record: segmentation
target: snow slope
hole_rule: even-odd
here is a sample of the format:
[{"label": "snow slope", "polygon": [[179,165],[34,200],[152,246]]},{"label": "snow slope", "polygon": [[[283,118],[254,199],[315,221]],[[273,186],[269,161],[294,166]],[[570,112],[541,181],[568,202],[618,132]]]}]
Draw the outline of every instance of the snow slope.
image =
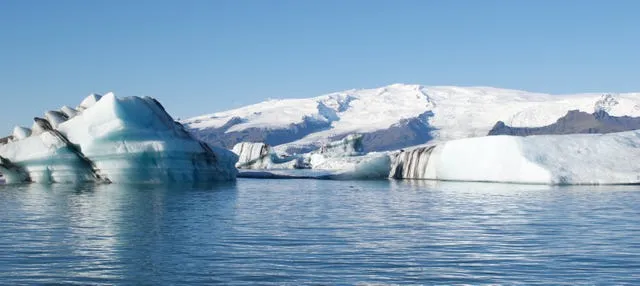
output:
[{"label": "snow slope", "polygon": [[538,127],[551,124],[571,110],[578,110],[591,113],[602,109],[614,116],[640,116],[640,93],[612,94],[603,95],[598,93],[562,95],[554,95],[488,87],[421,86],[417,85],[395,84],[379,88],[343,91],[306,99],[294,99],[272,100],[232,110],[187,119],[182,122],[195,135],[208,142],[229,148],[241,141],[266,142],[280,152],[306,152],[317,148],[327,142],[339,139],[351,133],[364,134],[365,151],[390,150],[420,144],[486,135],[498,120],[512,127]]}]

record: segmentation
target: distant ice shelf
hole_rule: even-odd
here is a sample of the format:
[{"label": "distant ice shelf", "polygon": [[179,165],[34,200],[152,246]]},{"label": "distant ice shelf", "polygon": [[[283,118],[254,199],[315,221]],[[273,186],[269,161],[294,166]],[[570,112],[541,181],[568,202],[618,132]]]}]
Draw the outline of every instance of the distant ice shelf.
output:
[{"label": "distant ice shelf", "polygon": [[205,143],[195,139],[178,123],[170,116],[156,99],[149,97],[135,97],[117,98],[112,92],[103,96],[93,94],[84,99],[77,108],[63,107],[58,110],[47,111],[42,118],[36,117],[31,128],[21,127],[14,128],[13,134],[0,140],[0,170],[7,183],[32,182],[45,183],[89,181],[111,183],[159,183],[234,180],[238,170],[234,166],[238,157],[228,150],[210,147]]}]

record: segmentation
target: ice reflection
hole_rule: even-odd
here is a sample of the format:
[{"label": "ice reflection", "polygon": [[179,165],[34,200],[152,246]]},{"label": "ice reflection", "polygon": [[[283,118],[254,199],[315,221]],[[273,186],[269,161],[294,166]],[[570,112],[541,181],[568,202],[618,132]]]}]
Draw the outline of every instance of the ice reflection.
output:
[{"label": "ice reflection", "polygon": [[[0,236],[0,252],[14,254],[6,257],[1,261],[17,262],[21,259],[28,259],[31,263],[12,268],[9,272],[19,278],[30,278],[32,282],[47,283],[58,281],[62,278],[89,284],[100,283],[111,284],[118,281],[148,283],[144,280],[135,280],[140,277],[139,273],[154,273],[166,250],[175,244],[166,235],[184,232],[187,237],[198,233],[191,230],[176,230],[172,222],[176,215],[167,216],[167,212],[175,211],[177,203],[181,217],[189,218],[194,210],[179,200],[187,193],[203,199],[221,190],[231,190],[235,187],[234,183],[217,183],[209,185],[186,186],[172,185],[106,185],[88,184],[76,185],[58,184],[48,185],[32,184],[16,186],[3,186],[0,190],[4,199],[0,205],[4,212],[0,217],[2,229],[10,231]],[[38,268],[56,270],[44,275],[36,275],[32,272]],[[211,199],[212,204],[219,200]]]}]

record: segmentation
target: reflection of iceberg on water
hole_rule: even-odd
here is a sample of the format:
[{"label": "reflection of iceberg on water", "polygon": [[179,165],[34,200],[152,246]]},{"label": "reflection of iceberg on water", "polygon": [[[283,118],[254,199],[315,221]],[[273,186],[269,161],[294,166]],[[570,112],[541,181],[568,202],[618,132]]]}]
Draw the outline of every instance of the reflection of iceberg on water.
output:
[{"label": "reflection of iceberg on water", "polygon": [[10,136],[0,139],[0,171],[8,183],[25,182],[67,182],[88,181],[122,183],[155,182],[185,182],[227,180],[234,179],[237,172],[234,165],[238,157],[231,152],[220,148],[211,148],[207,144],[194,139],[179,123],[175,122],[158,101],[149,97],[128,97],[120,99],[110,93],[102,97],[98,95],[90,95],[75,109],[66,106],[57,111],[46,112],[44,118],[35,118],[32,128],[16,127]]}]

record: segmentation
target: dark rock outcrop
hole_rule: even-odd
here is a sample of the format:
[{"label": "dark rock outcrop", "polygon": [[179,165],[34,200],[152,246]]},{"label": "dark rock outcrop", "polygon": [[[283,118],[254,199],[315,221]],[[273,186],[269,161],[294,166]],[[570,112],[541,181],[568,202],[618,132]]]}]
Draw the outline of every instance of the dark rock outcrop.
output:
[{"label": "dark rock outcrop", "polygon": [[364,135],[363,143],[365,152],[379,151],[394,150],[402,148],[426,143],[432,139],[431,132],[435,129],[428,124],[428,119],[433,116],[432,112],[428,111],[415,118],[407,119],[403,120],[387,129],[362,134]]},{"label": "dark rock outcrop", "polygon": [[507,125],[502,121],[498,121],[490,131],[488,135],[503,135],[524,136],[537,135],[560,134],[575,134],[598,133],[602,134],[627,131],[640,129],[640,117],[631,117],[627,116],[617,117],[609,115],[605,110],[601,109],[596,112],[591,114],[575,110],[570,111],[564,116],[560,118],[553,124],[541,127],[511,127]]}]

